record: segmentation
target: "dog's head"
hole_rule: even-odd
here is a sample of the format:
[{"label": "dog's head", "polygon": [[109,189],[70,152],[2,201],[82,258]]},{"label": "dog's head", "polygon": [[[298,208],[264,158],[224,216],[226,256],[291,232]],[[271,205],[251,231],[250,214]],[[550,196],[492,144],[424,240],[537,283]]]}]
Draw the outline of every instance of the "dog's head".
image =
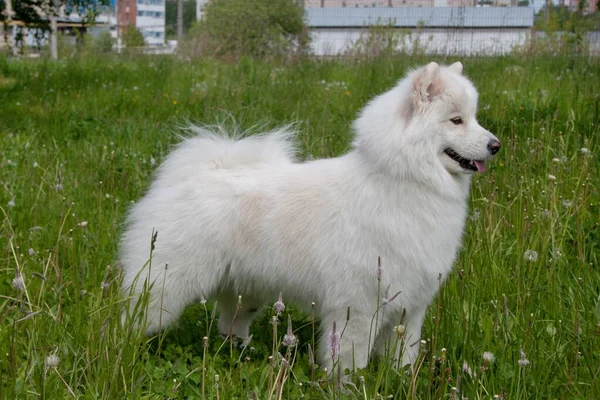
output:
[{"label": "dog's head", "polygon": [[471,81],[462,75],[462,64],[458,62],[446,67],[441,66],[433,62],[412,72],[393,89],[373,100],[363,111],[355,124],[358,135],[356,145],[359,150],[366,149],[366,153],[373,153],[375,143],[381,146],[372,156],[384,159],[386,163],[398,163],[396,169],[400,172],[407,170],[415,171],[442,168],[450,174],[468,174],[485,171],[485,162],[500,150],[500,142],[494,135],[479,125],[476,118],[478,95]]}]

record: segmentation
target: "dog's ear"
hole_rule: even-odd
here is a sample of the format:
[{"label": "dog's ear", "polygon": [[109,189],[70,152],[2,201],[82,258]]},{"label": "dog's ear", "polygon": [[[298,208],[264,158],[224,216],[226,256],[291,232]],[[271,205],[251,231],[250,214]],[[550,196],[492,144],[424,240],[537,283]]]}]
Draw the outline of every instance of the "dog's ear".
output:
[{"label": "dog's ear", "polygon": [[432,101],[434,97],[440,93],[442,89],[442,84],[440,78],[440,67],[436,62],[432,62],[427,65],[416,72],[413,82],[413,94],[414,108],[420,112],[422,112],[425,106]]},{"label": "dog's ear", "polygon": [[461,62],[455,62],[448,67],[449,70],[458,74],[462,74],[463,68],[463,66]]}]

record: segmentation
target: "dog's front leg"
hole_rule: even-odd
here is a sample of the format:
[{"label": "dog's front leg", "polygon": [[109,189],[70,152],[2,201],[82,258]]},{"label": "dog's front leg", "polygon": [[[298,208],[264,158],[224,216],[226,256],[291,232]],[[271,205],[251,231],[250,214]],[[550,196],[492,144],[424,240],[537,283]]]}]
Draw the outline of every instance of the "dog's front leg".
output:
[{"label": "dog's front leg", "polygon": [[399,359],[399,352],[402,351],[402,366],[410,364],[413,370],[418,356],[421,336],[421,332],[427,307],[422,307],[412,310],[407,314],[405,323],[404,346],[397,346],[396,353],[396,359]]},{"label": "dog's front leg", "polygon": [[[355,312],[351,312],[350,320],[346,321],[345,317],[335,319],[330,315],[325,315],[322,319],[323,332],[320,342],[320,360],[322,368],[326,368],[330,377],[333,373],[337,376],[339,370],[343,374],[346,369],[362,368],[366,367],[373,342],[378,332],[370,332],[372,316],[366,313],[362,314]],[[333,330],[333,324],[336,320],[336,324],[335,333]],[[372,330],[376,329],[373,325]],[[339,315],[339,311],[335,313]]]}]

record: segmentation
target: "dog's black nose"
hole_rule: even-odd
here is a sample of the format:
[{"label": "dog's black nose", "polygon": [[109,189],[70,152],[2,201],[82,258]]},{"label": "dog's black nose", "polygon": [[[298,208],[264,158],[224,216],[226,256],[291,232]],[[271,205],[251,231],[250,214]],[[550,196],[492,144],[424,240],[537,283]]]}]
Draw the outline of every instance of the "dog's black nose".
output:
[{"label": "dog's black nose", "polygon": [[487,146],[491,154],[494,155],[499,151],[501,147],[501,143],[497,140],[493,139],[489,141],[488,146]]}]

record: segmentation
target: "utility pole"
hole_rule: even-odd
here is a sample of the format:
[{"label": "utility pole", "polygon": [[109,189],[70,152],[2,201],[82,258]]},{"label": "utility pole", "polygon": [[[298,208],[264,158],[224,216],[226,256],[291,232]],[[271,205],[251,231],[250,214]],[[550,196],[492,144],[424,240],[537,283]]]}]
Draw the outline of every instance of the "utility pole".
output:
[{"label": "utility pole", "polygon": [[183,35],[183,0],[178,0],[177,7],[177,37],[178,43],[182,43],[181,42]]},{"label": "utility pole", "polygon": [[58,60],[57,43],[57,20],[58,8],[59,6],[57,1],[53,0],[50,4],[52,5],[49,16],[50,22],[50,55],[53,60]]}]

